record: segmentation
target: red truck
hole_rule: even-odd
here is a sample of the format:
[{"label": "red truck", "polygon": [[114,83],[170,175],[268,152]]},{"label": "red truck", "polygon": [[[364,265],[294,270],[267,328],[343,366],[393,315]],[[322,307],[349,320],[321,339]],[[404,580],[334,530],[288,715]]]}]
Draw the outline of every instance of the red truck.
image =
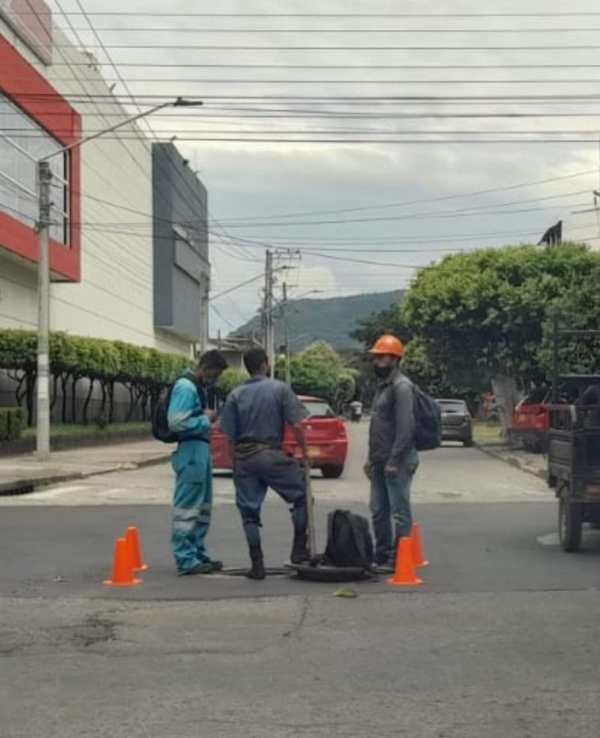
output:
[{"label": "red truck", "polygon": [[532,452],[539,453],[546,451],[550,423],[549,414],[549,408],[550,394],[546,388],[533,390],[520,401],[514,410],[509,435],[511,441],[522,443],[525,449]]}]

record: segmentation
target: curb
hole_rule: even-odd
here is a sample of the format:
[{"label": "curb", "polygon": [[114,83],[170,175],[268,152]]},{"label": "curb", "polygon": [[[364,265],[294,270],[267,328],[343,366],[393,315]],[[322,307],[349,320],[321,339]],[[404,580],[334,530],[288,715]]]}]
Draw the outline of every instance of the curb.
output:
[{"label": "curb", "polygon": [[34,478],[24,478],[0,484],[0,497],[23,496],[32,493],[41,488],[72,481],[110,474],[116,472],[133,471],[162,464],[170,459],[171,453],[160,456],[154,457],[133,463],[123,463],[115,464],[99,470],[87,473],[81,471]]},{"label": "curb", "polygon": [[546,481],[546,471],[534,468],[513,455],[507,455],[481,444],[475,444],[476,448],[485,454],[491,457],[504,462],[521,471]]}]

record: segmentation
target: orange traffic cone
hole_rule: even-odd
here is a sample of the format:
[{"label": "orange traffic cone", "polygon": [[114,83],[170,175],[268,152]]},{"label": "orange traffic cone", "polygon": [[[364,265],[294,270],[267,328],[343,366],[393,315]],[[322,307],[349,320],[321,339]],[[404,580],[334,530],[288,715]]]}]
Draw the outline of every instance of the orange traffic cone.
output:
[{"label": "orange traffic cone", "polygon": [[388,580],[389,584],[395,586],[412,586],[424,584],[424,581],[418,578],[413,560],[412,539],[407,537],[399,539],[395,572],[394,577]]},{"label": "orange traffic cone", "polygon": [[135,527],[128,527],[126,534],[126,538],[130,552],[130,556],[133,568],[133,571],[144,571],[148,569],[147,565],[143,563],[141,548],[138,529]]},{"label": "orange traffic cone", "polygon": [[138,585],[142,583],[142,579],[134,579],[133,570],[128,543],[124,537],[116,540],[112,578],[103,582],[106,586],[124,587]]},{"label": "orange traffic cone", "polygon": [[420,527],[418,523],[414,521],[412,528],[412,533],[411,537],[412,543],[412,549],[413,561],[415,568],[424,567],[429,565],[429,561],[425,560],[423,552],[420,530]]}]

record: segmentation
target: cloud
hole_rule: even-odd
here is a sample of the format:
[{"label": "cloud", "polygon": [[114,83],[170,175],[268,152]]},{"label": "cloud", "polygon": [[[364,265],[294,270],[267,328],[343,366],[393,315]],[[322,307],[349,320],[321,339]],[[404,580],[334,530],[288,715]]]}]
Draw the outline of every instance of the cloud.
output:
[{"label": "cloud", "polygon": [[[287,18],[181,18],[181,12],[232,13],[524,13],[522,1],[507,0],[497,5],[470,0],[398,1],[330,0],[222,0],[216,5],[206,0],[173,0],[167,8],[173,15],[161,18],[93,16],[106,44],[154,44],[154,48],[109,50],[135,94],[186,94],[206,100],[204,109],[187,117],[156,117],[151,124],[166,137],[178,133],[180,149],[195,165],[209,190],[211,212],[222,226],[211,225],[215,293],[234,286],[261,270],[266,246],[305,249],[297,293],[317,285],[336,294],[393,289],[409,282],[414,267],[439,257],[449,249],[537,240],[549,225],[563,218],[572,237],[597,238],[596,216],[572,216],[573,212],[592,205],[591,191],[599,185],[597,173],[540,184],[536,182],[598,169],[598,145],[572,142],[574,131],[588,131],[586,138],[595,139],[600,102],[592,100],[532,100],[531,95],[588,95],[597,91],[598,70],[578,65],[595,64],[597,51],[578,47],[597,44],[597,33],[567,30],[600,24],[586,17],[388,18],[333,19]],[[360,138],[381,130],[383,138],[418,139],[423,132],[455,142],[377,144],[212,142],[209,138],[226,137],[228,131],[248,139],[266,131],[316,138]],[[396,28],[413,29],[413,33],[275,34],[256,31],[245,34],[201,33],[190,29],[226,27],[252,29]],[[229,322],[238,324],[255,311],[260,301],[260,281],[217,303]],[[118,11],[136,5],[118,0],[82,0],[93,11]],[[184,50],[186,44],[222,46],[272,46],[285,50]],[[433,46],[429,51],[361,51],[358,46]],[[517,131],[539,138],[543,130],[562,143],[518,143]],[[349,69],[358,65],[431,65],[431,69]],[[562,13],[569,11],[562,0],[548,0],[534,11]],[[348,45],[347,51],[289,50],[295,46]],[[164,1],[146,0],[144,12],[165,12]],[[289,64],[337,65],[338,69],[289,69]],[[597,12],[597,0],[580,0],[575,10]],[[484,139],[515,138],[515,143],[475,143],[479,131]],[[279,79],[280,83],[243,84],[227,81],[240,78],[256,80]],[[285,95],[287,99],[247,100],[247,95]],[[73,0],[61,0],[68,13],[78,9]],[[95,36],[82,30],[83,42],[95,45]],[[372,98],[341,103],[338,96]],[[477,84],[452,84],[441,80],[471,80]],[[522,96],[513,100],[492,100],[493,96]],[[73,15],[73,23],[84,29],[84,19]],[[239,68],[192,65],[241,64]],[[111,80],[115,73],[104,63],[104,73]],[[330,98],[300,101],[289,96]],[[164,28],[160,34],[144,30],[151,26]],[[542,79],[582,81],[543,83]],[[313,79],[313,84],[296,84],[299,79]],[[435,50],[444,46],[458,47],[456,51]],[[308,213],[296,218],[281,217],[292,213]],[[320,84],[322,79],[337,79],[338,83]],[[552,46],[574,46],[558,52]],[[468,50],[472,46],[501,48]],[[463,33],[439,33],[460,28]],[[185,142],[186,136],[205,139]],[[227,328],[218,318],[213,325]],[[115,26],[133,30],[110,31]],[[566,65],[542,69],[539,65]],[[427,95],[429,100],[407,99]],[[216,84],[195,80],[221,80]]]}]

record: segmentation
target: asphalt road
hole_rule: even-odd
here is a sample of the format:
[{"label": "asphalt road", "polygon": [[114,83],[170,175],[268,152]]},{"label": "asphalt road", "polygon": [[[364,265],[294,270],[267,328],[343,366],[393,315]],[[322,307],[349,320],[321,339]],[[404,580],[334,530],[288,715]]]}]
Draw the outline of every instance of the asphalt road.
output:
[{"label": "asphalt road", "polygon": [[[115,475],[49,490],[26,499],[3,501],[0,511],[0,717],[2,738],[140,737],[167,738],[184,735],[236,738],[407,736],[414,738],[538,738],[586,738],[597,734],[600,721],[600,595],[600,534],[588,532],[583,554],[566,556],[554,545],[555,505],[544,483],[474,449],[448,447],[423,456],[413,495],[430,565],[423,573],[427,585],[415,590],[391,589],[385,581],[353,585],[357,599],[333,598],[334,585],[304,583],[280,576],[255,584],[237,577],[175,578],[168,548],[170,470],[161,468]],[[352,428],[352,460],[344,479],[334,482],[314,478],[319,534],[323,545],[326,511],[340,505],[366,513],[366,485],[360,474],[366,427]],[[114,538],[129,524],[138,524],[149,568],[142,586],[125,592],[104,588]],[[211,549],[231,567],[246,564],[241,531],[232,497],[231,480],[217,479]],[[287,556],[291,532],[286,506],[275,498],[266,506],[264,534],[269,565],[278,566]]]}]

